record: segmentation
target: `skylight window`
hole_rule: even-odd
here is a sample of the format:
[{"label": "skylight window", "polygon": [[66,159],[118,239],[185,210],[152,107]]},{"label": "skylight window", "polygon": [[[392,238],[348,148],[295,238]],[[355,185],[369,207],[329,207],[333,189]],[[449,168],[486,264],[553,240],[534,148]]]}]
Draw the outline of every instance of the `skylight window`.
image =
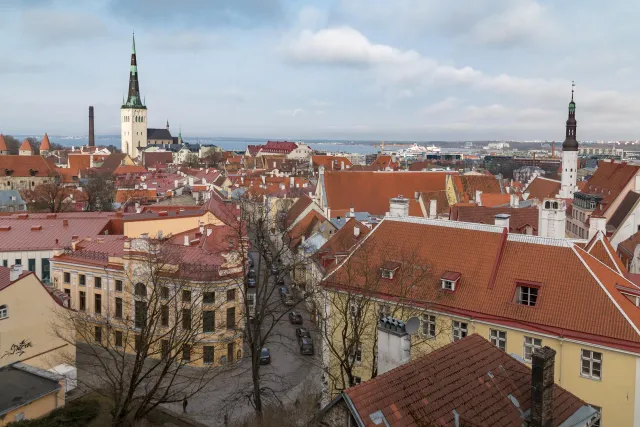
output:
[{"label": "skylight window", "polygon": [[441,289],[449,291],[454,292],[461,276],[459,272],[446,271],[445,272],[440,279],[441,281]]}]

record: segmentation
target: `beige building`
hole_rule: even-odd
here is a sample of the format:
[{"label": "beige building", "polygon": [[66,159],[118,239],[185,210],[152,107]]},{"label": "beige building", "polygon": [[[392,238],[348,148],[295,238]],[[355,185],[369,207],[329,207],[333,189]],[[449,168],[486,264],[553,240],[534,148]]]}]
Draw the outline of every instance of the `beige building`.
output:
[{"label": "beige building", "polygon": [[53,333],[52,328],[56,321],[56,317],[62,310],[67,311],[65,295],[46,286],[32,272],[23,272],[20,266],[16,268],[0,267],[0,396],[0,427],[14,421],[42,417],[65,403],[65,391],[75,383],[75,346]]}]

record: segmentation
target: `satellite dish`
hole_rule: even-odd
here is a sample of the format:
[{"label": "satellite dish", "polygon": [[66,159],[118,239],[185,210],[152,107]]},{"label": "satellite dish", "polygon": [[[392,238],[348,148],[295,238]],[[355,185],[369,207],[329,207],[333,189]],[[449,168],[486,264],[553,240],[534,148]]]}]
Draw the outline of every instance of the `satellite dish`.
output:
[{"label": "satellite dish", "polygon": [[415,316],[408,319],[405,324],[405,329],[408,334],[412,335],[419,331],[420,323],[420,319]]}]

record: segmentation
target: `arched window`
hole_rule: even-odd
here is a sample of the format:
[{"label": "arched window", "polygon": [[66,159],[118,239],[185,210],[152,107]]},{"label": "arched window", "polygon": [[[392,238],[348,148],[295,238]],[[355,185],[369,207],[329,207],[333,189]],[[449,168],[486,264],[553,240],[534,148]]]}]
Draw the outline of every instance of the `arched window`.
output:
[{"label": "arched window", "polygon": [[6,305],[0,305],[0,319],[3,319],[8,318],[8,306]]},{"label": "arched window", "polygon": [[556,209],[558,209],[558,203],[556,202],[553,203],[553,208]]},{"label": "arched window", "polygon": [[139,282],[135,284],[135,295],[140,296],[145,296],[147,295],[147,291],[146,287],[143,283]]},{"label": "arched window", "polygon": [[550,203],[548,200],[545,204],[545,208],[548,209],[550,208]]}]

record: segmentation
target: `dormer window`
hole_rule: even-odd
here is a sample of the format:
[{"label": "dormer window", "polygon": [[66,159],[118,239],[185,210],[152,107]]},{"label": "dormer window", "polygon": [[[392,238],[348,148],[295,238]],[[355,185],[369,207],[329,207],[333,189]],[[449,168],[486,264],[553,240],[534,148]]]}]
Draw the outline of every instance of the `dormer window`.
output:
[{"label": "dormer window", "polygon": [[441,286],[443,290],[454,292],[461,276],[459,272],[446,271],[441,278]]},{"label": "dormer window", "polygon": [[538,301],[539,296],[540,284],[536,283],[526,283],[517,283],[515,299],[516,303],[527,306],[536,306]]},{"label": "dormer window", "polygon": [[396,273],[400,266],[400,264],[396,262],[387,261],[382,265],[381,270],[381,276],[382,278],[392,280],[395,276]]}]

